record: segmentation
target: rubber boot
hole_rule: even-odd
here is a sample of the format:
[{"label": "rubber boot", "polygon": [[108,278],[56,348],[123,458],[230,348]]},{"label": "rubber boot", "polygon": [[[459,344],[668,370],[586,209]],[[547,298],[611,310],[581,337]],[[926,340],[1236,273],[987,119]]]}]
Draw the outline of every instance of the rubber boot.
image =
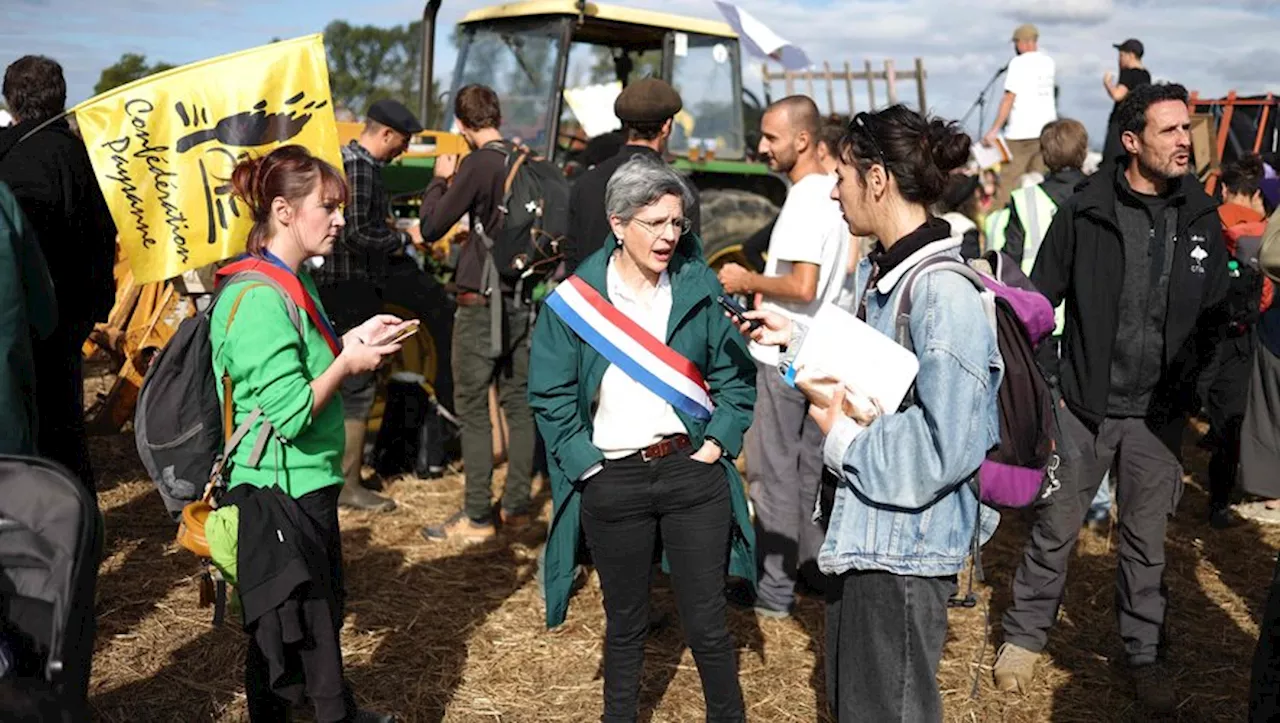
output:
[{"label": "rubber boot", "polygon": [[343,463],[344,484],[338,500],[340,506],[356,509],[389,512],[395,509],[396,505],[394,500],[377,494],[365,488],[360,482],[360,472],[363,454],[366,426],[364,422],[356,420],[346,420],[344,425],[345,433],[345,448]]}]

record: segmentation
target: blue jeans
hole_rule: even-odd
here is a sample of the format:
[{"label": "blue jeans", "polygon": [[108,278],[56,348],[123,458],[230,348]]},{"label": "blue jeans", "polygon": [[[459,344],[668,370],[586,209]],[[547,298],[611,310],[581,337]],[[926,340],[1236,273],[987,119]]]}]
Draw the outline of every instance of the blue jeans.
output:
[{"label": "blue jeans", "polygon": [[1089,510],[1086,516],[1086,522],[1105,521],[1109,516],[1112,504],[1110,478],[1109,470],[1105,475],[1094,498],[1090,504]]}]

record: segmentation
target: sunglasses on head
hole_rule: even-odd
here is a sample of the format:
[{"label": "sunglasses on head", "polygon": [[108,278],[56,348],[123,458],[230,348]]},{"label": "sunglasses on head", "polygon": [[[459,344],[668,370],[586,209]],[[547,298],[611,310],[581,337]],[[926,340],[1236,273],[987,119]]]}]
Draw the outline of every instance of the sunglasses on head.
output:
[{"label": "sunglasses on head", "polygon": [[873,149],[876,153],[880,164],[887,170],[887,163],[883,152],[866,122],[866,118],[871,116],[865,112],[860,112],[854,116],[849,125],[851,129],[856,127],[861,130],[866,137],[870,142]]}]

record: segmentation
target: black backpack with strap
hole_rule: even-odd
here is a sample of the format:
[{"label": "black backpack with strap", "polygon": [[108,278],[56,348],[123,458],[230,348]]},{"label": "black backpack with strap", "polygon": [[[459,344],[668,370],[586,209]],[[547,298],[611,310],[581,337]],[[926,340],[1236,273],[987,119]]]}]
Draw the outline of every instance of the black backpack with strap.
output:
[{"label": "black backpack with strap", "polygon": [[[258,408],[240,425],[231,430],[229,399],[220,398],[219,384],[213,370],[213,349],[210,341],[211,319],[222,290],[237,282],[246,280],[275,289],[282,297],[291,320],[300,335],[303,329],[300,309],[288,292],[266,275],[251,271],[238,273],[223,281],[207,310],[183,321],[174,336],[152,361],[142,384],[134,418],[135,442],[139,456],[172,518],[178,520],[185,506],[200,499],[211,478],[261,415]],[[260,457],[272,432],[270,422],[264,422],[254,442],[254,458]],[[234,307],[227,321],[228,328],[235,315]],[[240,290],[241,298],[253,285]]]},{"label": "black backpack with strap", "polygon": [[[530,287],[529,278],[535,283],[550,274],[560,258],[559,244],[568,232],[570,186],[562,171],[546,159],[536,155],[528,148],[497,141],[484,146],[503,153],[506,157],[504,195],[499,208],[503,219],[495,233],[476,225],[489,250],[494,272],[503,280],[516,287]],[[486,285],[492,288],[497,285],[486,277]]]}]

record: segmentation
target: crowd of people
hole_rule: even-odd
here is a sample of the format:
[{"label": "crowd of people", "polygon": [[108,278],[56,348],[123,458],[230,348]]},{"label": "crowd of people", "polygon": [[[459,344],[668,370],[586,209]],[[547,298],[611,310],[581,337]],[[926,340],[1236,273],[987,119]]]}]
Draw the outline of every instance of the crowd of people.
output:
[{"label": "crowd of people", "polygon": [[[544,448],[554,505],[541,569],[548,627],[563,623],[583,566],[597,571],[604,604],[603,721],[636,720],[655,567],[667,571],[712,722],[747,719],[727,609],[733,603],[770,619],[791,617],[801,594],[826,600],[826,695],[836,721],[942,721],[937,679],[959,575],[1001,520],[970,482],[1002,437],[999,392],[1008,371],[983,294],[961,273],[919,273],[934,260],[1008,259],[1057,312],[1056,327],[1036,351],[1038,367],[1056,396],[1058,466],[1030,515],[1034,520],[1003,617],[993,676],[998,690],[1028,692],[1067,587],[1067,566],[1083,525],[1114,505],[1119,534],[1115,609],[1136,699],[1151,715],[1173,713],[1178,694],[1164,666],[1166,530],[1183,492],[1180,440],[1190,414],[1212,422],[1211,526],[1228,527],[1238,516],[1280,520],[1280,494],[1271,475],[1280,454],[1280,318],[1258,257],[1280,228],[1262,191],[1263,159],[1250,155],[1222,167],[1220,202],[1193,175],[1187,90],[1150,81],[1139,40],[1118,43],[1120,74],[1103,78],[1113,109],[1100,168],[1086,172],[1086,127],[1058,113],[1054,60],[1039,48],[1039,30],[1026,24],[1012,34],[1015,49],[996,120],[979,142],[1009,149],[996,189],[971,161],[972,140],[957,124],[896,105],[832,124],[805,95],[776,100],[762,114],[758,155],[789,187],[756,269],[730,262],[713,271],[702,258],[698,191],[664,157],[681,94],[657,78],[629,83],[615,101],[625,143],[578,178],[572,191],[564,273],[542,303],[494,270],[491,236],[504,224],[515,146],[503,139],[501,100],[491,88],[470,84],[454,94],[452,111],[471,154],[437,157],[417,224],[395,225],[380,168],[405,152],[423,124],[397,101],[375,102],[337,170],[300,146],[285,146],[237,165],[231,183],[253,220],[243,261],[283,273],[296,297],[233,273],[219,287],[210,316],[212,363],[230,401],[228,421],[267,443],[233,449],[224,504],[240,507],[240,577],[260,595],[299,566],[312,584],[267,605],[254,596],[244,683],[251,721],[278,721],[309,700],[319,721],[390,721],[392,716],[359,709],[343,673],[340,639],[345,601],[338,507],[389,513],[396,502],[365,487],[361,470],[378,369],[397,351],[406,320],[380,312],[389,269],[444,237],[465,217],[470,232],[455,259],[452,367],[466,488],[456,514],[421,529],[429,542],[484,543],[532,524],[535,457]],[[62,119],[67,90],[57,63],[31,55],[6,69],[2,91],[17,123],[0,134],[0,452],[52,457],[94,488],[83,423],[81,344],[112,307],[115,230],[81,142]],[[840,384],[827,397],[796,381],[796,352],[828,304],[895,340],[903,333],[919,364],[911,393],[900,409],[863,409]],[[1276,703],[1280,665],[1271,645],[1272,604],[1255,660],[1253,714],[1264,721]],[[509,435],[506,481],[495,504],[490,388],[496,384]],[[284,529],[304,540],[292,554],[271,543]],[[734,312],[722,297],[746,298],[750,311]]]}]

